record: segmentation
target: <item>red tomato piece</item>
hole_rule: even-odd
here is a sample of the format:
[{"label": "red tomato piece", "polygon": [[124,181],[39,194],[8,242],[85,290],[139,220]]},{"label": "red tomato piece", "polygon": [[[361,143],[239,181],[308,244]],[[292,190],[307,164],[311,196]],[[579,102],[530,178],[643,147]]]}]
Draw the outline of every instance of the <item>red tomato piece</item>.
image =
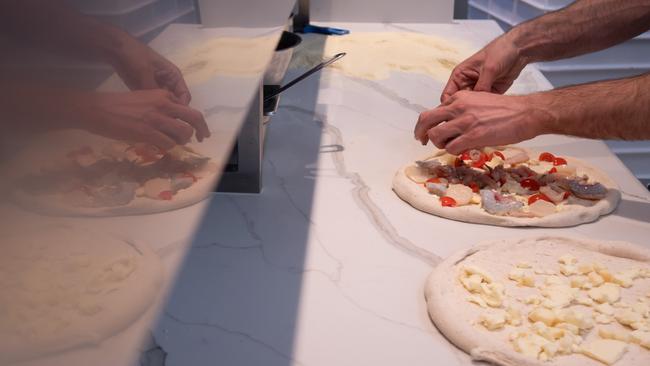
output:
[{"label": "red tomato piece", "polygon": [[563,199],[568,199],[570,197],[571,193],[567,191],[565,192],[564,193]]},{"label": "red tomato piece", "polygon": [[461,153],[460,158],[462,160],[471,160],[471,158],[469,150],[468,150]]},{"label": "red tomato piece", "polygon": [[528,204],[530,205],[539,200],[543,200],[553,203],[551,199],[547,196],[541,193],[540,193],[532,195],[528,199]]},{"label": "red tomato piece", "polygon": [[547,172],[550,174],[557,173],[557,169],[554,167],[552,168]]},{"label": "red tomato piece", "polygon": [[444,196],[440,198],[441,205],[444,207],[453,207],[457,205],[457,203],[453,198],[446,196]]},{"label": "red tomato piece", "polygon": [[495,151],[494,150],[493,155],[495,155],[503,160],[506,160],[505,156],[499,151]]},{"label": "red tomato piece", "polygon": [[556,157],[553,161],[553,165],[556,166],[563,165],[567,165],[567,163],[566,159],[560,157]]},{"label": "red tomato piece", "polygon": [[158,194],[159,198],[163,200],[171,200],[174,194],[172,191],[166,190],[168,191],[163,191]]},{"label": "red tomato piece", "polygon": [[522,187],[532,191],[538,191],[540,187],[540,184],[535,179],[527,178],[522,180],[521,180],[520,184]]},{"label": "red tomato piece", "polygon": [[554,162],[555,156],[552,154],[548,152],[544,152],[542,153],[541,153],[538,160],[540,161],[553,162]]},{"label": "red tomato piece", "polygon": [[472,182],[467,186],[471,188],[474,193],[478,193],[480,190],[480,189],[479,185],[475,182]]},{"label": "red tomato piece", "polygon": [[478,160],[472,162],[471,166],[473,167],[480,168],[488,161],[489,161],[487,154],[481,152],[479,157]]}]

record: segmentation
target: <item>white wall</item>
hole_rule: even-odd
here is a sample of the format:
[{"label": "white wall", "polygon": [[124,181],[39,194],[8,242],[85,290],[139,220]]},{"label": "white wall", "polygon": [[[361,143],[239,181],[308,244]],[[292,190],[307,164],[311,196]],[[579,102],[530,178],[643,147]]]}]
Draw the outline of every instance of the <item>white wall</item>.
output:
[{"label": "white wall", "polygon": [[310,16],[312,21],[373,22],[418,23],[446,23],[452,20],[454,7],[453,0],[310,0]]}]

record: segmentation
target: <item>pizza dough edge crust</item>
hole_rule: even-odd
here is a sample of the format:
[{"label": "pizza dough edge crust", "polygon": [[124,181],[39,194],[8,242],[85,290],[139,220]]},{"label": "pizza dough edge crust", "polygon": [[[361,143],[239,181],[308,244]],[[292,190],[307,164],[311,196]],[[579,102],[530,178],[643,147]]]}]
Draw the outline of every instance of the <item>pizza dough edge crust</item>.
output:
[{"label": "pizza dough edge crust", "polygon": [[424,292],[428,314],[435,327],[452,343],[464,351],[471,355],[472,359],[486,361],[505,366],[539,366],[548,365],[548,362],[533,360],[513,350],[502,347],[481,347],[482,339],[473,329],[471,325],[458,326],[452,321],[457,318],[447,311],[454,308],[453,302],[447,294],[451,292],[454,286],[458,286],[456,273],[452,268],[467,257],[498,244],[516,245],[523,242],[549,240],[560,241],[581,247],[585,249],[612,256],[630,259],[650,263],[650,251],[632,243],[620,241],[601,241],[565,236],[542,235],[530,237],[519,237],[483,242],[452,255],[436,266],[426,281]]}]

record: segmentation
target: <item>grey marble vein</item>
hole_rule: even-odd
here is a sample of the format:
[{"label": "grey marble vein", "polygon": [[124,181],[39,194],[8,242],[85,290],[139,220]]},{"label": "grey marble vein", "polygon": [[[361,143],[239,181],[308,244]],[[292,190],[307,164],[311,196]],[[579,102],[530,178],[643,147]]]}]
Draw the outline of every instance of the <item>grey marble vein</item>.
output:
[{"label": "grey marble vein", "polygon": [[371,89],[377,92],[392,101],[407,109],[411,110],[419,114],[430,108],[428,108],[417,103],[413,103],[408,99],[400,95],[392,89],[388,88],[377,82],[371,80],[356,78],[349,78],[348,80],[363,86]]},{"label": "grey marble vein", "polygon": [[[353,196],[355,200],[374,226],[387,241],[397,248],[408,254],[433,266],[437,264],[441,261],[440,257],[414,244],[400,234],[377,205],[372,200],[369,195],[370,189],[363,179],[358,173],[348,171],[344,159],[343,152],[333,152],[331,154],[338,173],[342,177],[346,178],[354,185]],[[299,106],[282,105],[281,108],[315,117],[316,118],[314,122],[321,125],[323,129],[335,139],[334,144],[345,146],[341,131],[336,127],[326,122],[326,118],[316,115],[314,111],[307,110]]]}]

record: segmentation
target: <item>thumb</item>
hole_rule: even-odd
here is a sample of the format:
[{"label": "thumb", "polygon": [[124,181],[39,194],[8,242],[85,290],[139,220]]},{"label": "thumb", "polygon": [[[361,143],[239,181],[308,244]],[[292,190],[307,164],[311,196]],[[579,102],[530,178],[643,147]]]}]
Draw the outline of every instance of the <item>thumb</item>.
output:
[{"label": "thumb", "polygon": [[490,65],[484,65],[481,71],[478,79],[473,90],[476,91],[491,92],[493,84],[496,78],[496,68]]}]

